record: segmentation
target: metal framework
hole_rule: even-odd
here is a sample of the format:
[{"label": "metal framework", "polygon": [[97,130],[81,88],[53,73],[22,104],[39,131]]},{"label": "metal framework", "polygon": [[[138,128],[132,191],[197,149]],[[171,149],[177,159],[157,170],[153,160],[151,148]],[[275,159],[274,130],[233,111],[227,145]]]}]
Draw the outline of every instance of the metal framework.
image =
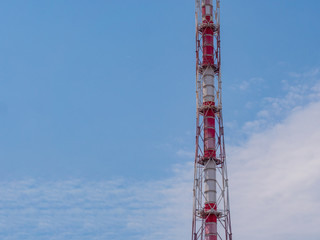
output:
[{"label": "metal framework", "polygon": [[194,173],[193,204],[192,240],[232,240],[228,185],[228,181],[224,139],[224,132],[222,115],[221,76],[220,21],[220,0],[196,0],[196,84],[197,118],[196,141]]}]

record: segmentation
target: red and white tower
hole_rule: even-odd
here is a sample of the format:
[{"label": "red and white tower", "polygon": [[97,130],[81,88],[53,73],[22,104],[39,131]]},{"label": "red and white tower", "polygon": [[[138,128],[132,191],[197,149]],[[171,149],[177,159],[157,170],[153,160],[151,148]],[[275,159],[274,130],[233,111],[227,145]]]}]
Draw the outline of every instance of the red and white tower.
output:
[{"label": "red and white tower", "polygon": [[194,174],[193,205],[192,240],[232,240],[229,200],[227,171],[224,141],[224,132],[222,115],[221,78],[220,27],[220,0],[196,0],[196,77],[197,119],[196,146]]}]

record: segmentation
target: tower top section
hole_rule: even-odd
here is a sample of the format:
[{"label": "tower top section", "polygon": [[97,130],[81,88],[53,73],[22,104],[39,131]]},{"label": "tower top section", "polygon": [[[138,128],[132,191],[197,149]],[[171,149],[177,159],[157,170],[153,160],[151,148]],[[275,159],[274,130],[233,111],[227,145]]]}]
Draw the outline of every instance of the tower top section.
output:
[{"label": "tower top section", "polygon": [[220,0],[196,0],[196,11],[197,23],[203,23],[205,22],[209,23],[213,23],[218,26],[220,25]]}]

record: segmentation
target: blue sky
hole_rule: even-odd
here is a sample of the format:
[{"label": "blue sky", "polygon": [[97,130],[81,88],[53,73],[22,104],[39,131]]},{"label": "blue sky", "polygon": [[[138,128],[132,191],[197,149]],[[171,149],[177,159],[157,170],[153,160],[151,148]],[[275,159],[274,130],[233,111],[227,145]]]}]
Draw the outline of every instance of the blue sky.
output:
[{"label": "blue sky", "polygon": [[[194,1],[112,1],[13,1],[0,2],[0,197],[0,239],[128,239],[180,239],[189,238],[191,228],[192,161],[195,131]],[[266,1],[247,0],[243,1],[221,1],[221,12],[223,99],[227,152],[229,159],[234,235],[239,239],[263,239],[259,233],[268,239],[282,239],[290,233],[290,239],[296,240],[307,236],[312,240],[320,235],[319,230],[306,231],[310,225],[298,230],[289,226],[297,216],[289,210],[304,206],[304,213],[315,225],[320,223],[319,205],[320,197],[316,187],[319,182],[318,137],[320,130],[317,119],[320,108],[320,60],[319,1],[274,0]],[[253,224],[252,219],[265,215],[263,225]],[[248,202],[259,216],[247,212]],[[270,214],[275,208],[279,216],[276,222]],[[263,205],[269,199],[273,204]],[[301,167],[301,159],[307,162]],[[278,227],[283,222],[289,225]],[[304,193],[297,197],[297,191]],[[245,226],[252,226],[247,232]]]}]

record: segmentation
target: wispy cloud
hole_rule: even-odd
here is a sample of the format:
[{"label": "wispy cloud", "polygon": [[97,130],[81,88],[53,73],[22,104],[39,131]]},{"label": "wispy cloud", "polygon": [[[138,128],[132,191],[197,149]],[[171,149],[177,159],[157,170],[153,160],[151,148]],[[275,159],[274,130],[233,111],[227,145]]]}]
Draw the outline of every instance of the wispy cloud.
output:
[{"label": "wispy cloud", "polygon": [[240,83],[233,86],[233,88],[238,90],[245,91],[249,90],[250,89],[255,88],[259,85],[260,85],[264,83],[264,79],[260,77],[252,77],[251,79],[245,80]]},{"label": "wispy cloud", "polygon": [[320,68],[314,68],[314,69],[301,73],[290,73],[289,75],[295,79],[291,81],[285,80],[282,81],[280,86],[285,92],[283,95],[275,97],[267,97],[263,98],[260,109],[257,113],[255,119],[247,122],[243,126],[243,131],[247,133],[251,134],[262,129],[269,128],[278,121],[282,120],[286,117],[293,111],[295,111],[310,103],[315,102],[320,100]]},{"label": "wispy cloud", "polygon": [[181,150],[178,150],[176,154],[180,157],[187,158],[193,158],[195,157],[195,153],[193,151],[189,151],[180,149]]},{"label": "wispy cloud", "polygon": [[78,180],[47,182],[41,182],[35,180],[0,182],[0,239],[23,239],[107,239],[157,239],[181,239],[189,236],[189,231],[191,212],[192,166],[173,166],[174,173],[172,177],[161,181],[133,182],[126,179],[111,181],[89,182]]},{"label": "wispy cloud", "polygon": [[303,72],[289,72],[289,76],[296,78],[300,78],[298,79],[305,78],[310,78],[317,77],[319,75],[320,71],[320,67],[317,67],[313,68]]}]

